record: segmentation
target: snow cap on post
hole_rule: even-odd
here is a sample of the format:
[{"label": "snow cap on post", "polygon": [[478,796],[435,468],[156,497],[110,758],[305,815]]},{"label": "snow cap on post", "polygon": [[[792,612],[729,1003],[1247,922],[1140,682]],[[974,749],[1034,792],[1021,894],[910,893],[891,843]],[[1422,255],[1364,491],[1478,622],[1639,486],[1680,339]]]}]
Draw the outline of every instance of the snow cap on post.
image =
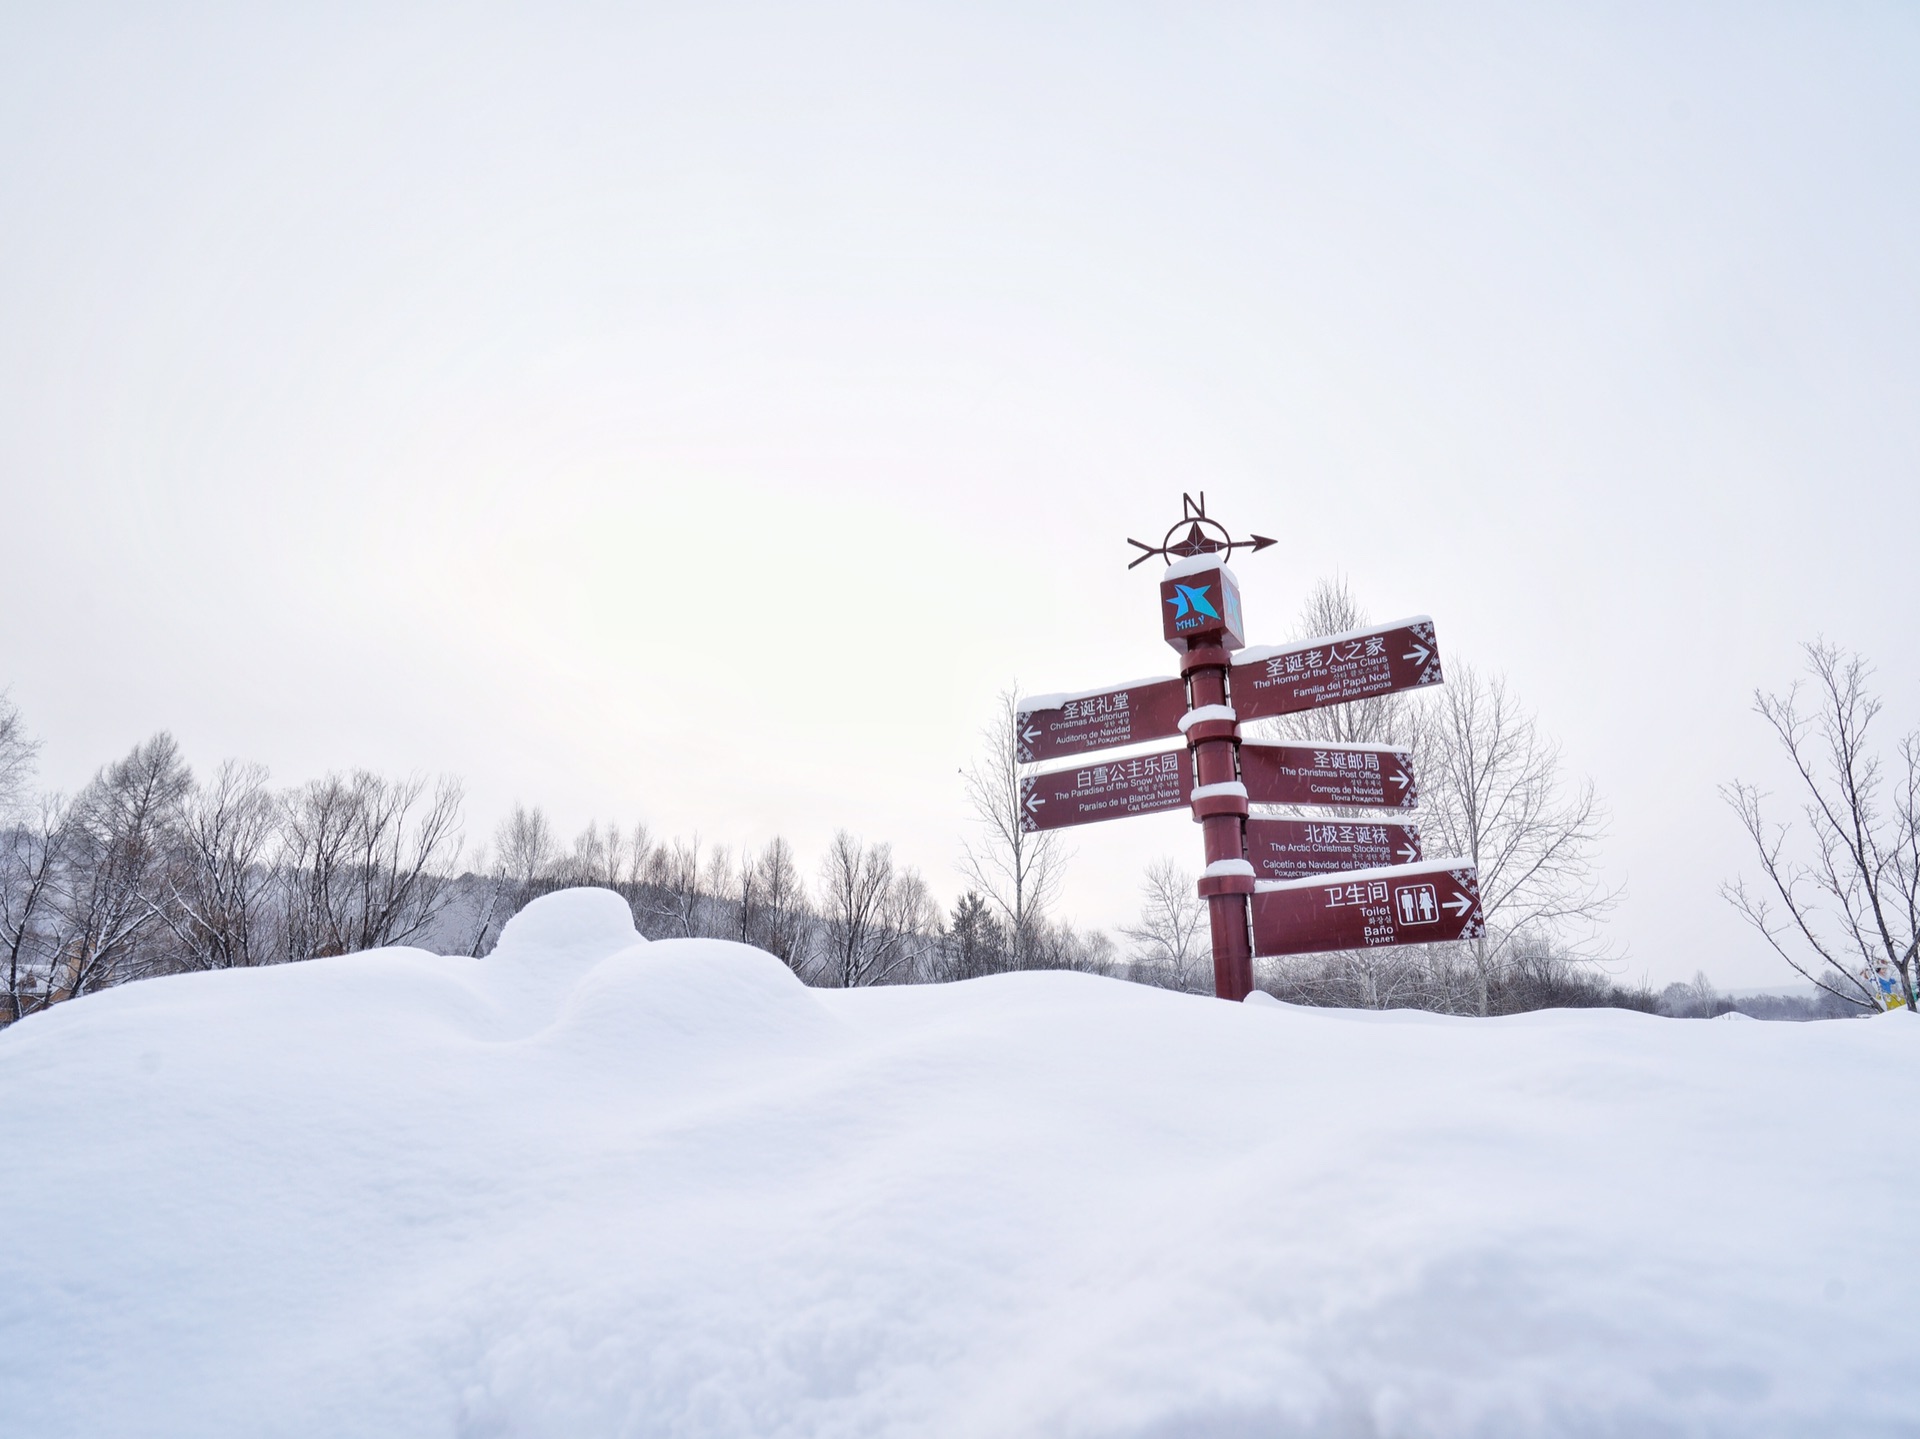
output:
[{"label": "snow cap on post", "polygon": [[1199,555],[1170,565],[1163,575],[1160,591],[1165,639],[1177,650],[1185,651],[1193,641],[1208,641],[1233,650],[1244,646],[1240,596],[1236,577],[1228,566],[1213,555]]}]

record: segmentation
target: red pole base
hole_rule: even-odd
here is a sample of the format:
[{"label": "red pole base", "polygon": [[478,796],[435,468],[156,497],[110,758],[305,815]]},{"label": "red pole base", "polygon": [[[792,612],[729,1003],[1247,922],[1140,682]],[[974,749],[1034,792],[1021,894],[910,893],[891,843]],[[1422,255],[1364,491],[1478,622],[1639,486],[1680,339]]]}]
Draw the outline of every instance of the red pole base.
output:
[{"label": "red pole base", "polygon": [[1249,927],[1246,895],[1239,893],[1216,893],[1208,897],[1210,915],[1216,997],[1237,1002],[1245,999],[1253,988],[1252,957],[1248,941]]}]

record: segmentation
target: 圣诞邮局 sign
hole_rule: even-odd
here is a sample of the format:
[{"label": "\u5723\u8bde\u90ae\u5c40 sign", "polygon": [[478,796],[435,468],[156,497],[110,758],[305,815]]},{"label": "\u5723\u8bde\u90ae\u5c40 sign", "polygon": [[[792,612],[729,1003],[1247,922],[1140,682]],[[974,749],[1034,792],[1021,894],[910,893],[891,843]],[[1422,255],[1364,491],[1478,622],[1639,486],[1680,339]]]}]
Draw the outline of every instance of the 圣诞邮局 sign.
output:
[{"label": "\u5723\u8bde\u90ae\u5c40 sign", "polygon": [[1186,751],[1172,750],[1128,758],[1086,763],[1079,766],[1025,776],[1020,781],[1021,825],[1026,831],[1048,830],[1128,816],[1174,810],[1187,806],[1192,792]]},{"label": "\u5723\u8bde\u90ae\u5c40 sign", "polygon": [[1411,752],[1389,746],[1276,743],[1242,740],[1239,751],[1240,772],[1251,802],[1373,808],[1413,808],[1417,803],[1418,793]]},{"label": "\u5723\u8bde\u90ae\u5c40 sign", "polygon": [[1258,879],[1281,880],[1413,863],[1422,857],[1418,828],[1407,824],[1366,820],[1302,820],[1253,817],[1246,822],[1246,853]]},{"label": "\u5723\u8bde\u90ae\u5c40 sign", "polygon": [[1039,763],[1064,756],[1176,737],[1187,705],[1185,686],[1179,678],[1145,680],[1085,693],[1027,697],[1017,701],[1015,743],[1018,763]]},{"label": "\u5723\u8bde\u90ae\u5c40 sign", "polygon": [[1257,885],[1251,903],[1254,951],[1262,957],[1476,938],[1484,933],[1477,874],[1472,865],[1459,859],[1429,862]]},{"label": "\u5723\u8bde\u90ae\u5c40 sign", "polygon": [[1433,622],[1424,616],[1391,624],[1287,646],[1246,650],[1236,656],[1231,669],[1231,703],[1241,721],[1298,712],[1441,683],[1442,675]]}]

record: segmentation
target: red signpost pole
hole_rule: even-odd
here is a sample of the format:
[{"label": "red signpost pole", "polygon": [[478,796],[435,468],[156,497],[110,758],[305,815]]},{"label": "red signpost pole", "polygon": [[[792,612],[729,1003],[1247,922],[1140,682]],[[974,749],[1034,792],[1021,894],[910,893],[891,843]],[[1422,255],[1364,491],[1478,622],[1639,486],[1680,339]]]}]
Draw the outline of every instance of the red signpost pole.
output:
[{"label": "red signpost pole", "polygon": [[[1224,716],[1196,720],[1187,726],[1187,740],[1194,757],[1196,789],[1192,813],[1202,825],[1205,855],[1209,870],[1225,861],[1246,865],[1245,826],[1250,808],[1243,792],[1206,792],[1208,787],[1238,784],[1237,752],[1238,726],[1234,719]],[[1209,904],[1216,997],[1242,1001],[1253,989],[1252,953],[1249,900],[1256,886],[1250,865],[1244,873],[1206,873],[1197,886]],[[1227,704],[1227,673],[1231,661],[1229,651],[1211,640],[1191,641],[1182,662],[1193,712]]]}]

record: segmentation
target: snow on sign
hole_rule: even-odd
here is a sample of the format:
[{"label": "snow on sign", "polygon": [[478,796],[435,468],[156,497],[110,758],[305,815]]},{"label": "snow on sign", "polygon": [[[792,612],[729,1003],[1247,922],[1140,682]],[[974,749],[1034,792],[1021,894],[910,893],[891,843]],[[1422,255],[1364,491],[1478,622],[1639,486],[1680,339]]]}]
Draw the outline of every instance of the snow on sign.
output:
[{"label": "snow on sign", "polygon": [[1381,746],[1297,745],[1242,740],[1239,752],[1241,775],[1251,802],[1383,808],[1414,808],[1419,794],[1410,751]]},{"label": "snow on sign", "polygon": [[1259,879],[1290,880],[1307,876],[1408,864],[1421,859],[1421,849],[1418,828],[1408,824],[1336,821],[1310,821],[1252,818],[1246,824],[1247,855]]},{"label": "snow on sign", "polygon": [[1035,774],[1021,779],[1021,826],[1027,831],[1048,830],[1120,817],[1178,809],[1187,806],[1191,790],[1184,751],[1172,750],[1121,760]]},{"label": "snow on sign", "polygon": [[1441,861],[1344,873],[1318,878],[1259,884],[1251,901],[1255,953],[1261,957],[1474,938],[1484,933],[1476,869],[1462,860]]},{"label": "snow on sign", "polygon": [[1232,704],[1241,720],[1287,714],[1443,682],[1433,622],[1424,616],[1391,624],[1288,646],[1243,650],[1231,668]]},{"label": "snow on sign", "polygon": [[1165,678],[1080,694],[1034,696],[1021,699],[1016,716],[1016,756],[1019,763],[1036,763],[1066,755],[1143,743],[1178,736],[1178,721],[1187,708],[1186,689],[1179,678]]}]

